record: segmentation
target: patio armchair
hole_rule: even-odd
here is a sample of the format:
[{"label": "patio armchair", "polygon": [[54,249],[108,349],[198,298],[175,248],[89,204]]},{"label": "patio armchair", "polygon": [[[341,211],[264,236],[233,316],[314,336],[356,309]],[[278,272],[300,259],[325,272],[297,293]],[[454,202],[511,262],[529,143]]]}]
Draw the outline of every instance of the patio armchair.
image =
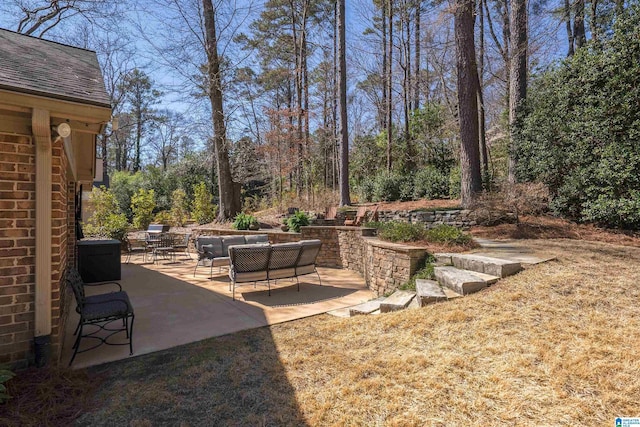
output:
[{"label": "patio armchair", "polygon": [[335,206],[330,206],[325,209],[325,212],[324,219],[328,221],[336,220],[337,214],[337,207]]},{"label": "patio armchair", "polygon": [[125,263],[129,263],[132,255],[137,254],[142,254],[143,258],[143,262],[146,262],[146,258],[148,253],[150,253],[150,248],[145,240],[134,239],[132,240],[126,237],[125,236],[127,248],[127,255]]},{"label": "patio armchair", "polygon": [[185,255],[190,259],[192,259],[191,254],[189,251],[189,244],[191,233],[187,233],[183,235],[175,234],[173,236],[173,246],[176,251],[184,251]]},{"label": "patio armchair", "polygon": [[158,260],[158,256],[162,256],[163,258],[175,261],[176,257],[175,255],[174,240],[173,236],[169,234],[163,234],[159,236],[159,240],[154,242],[151,246],[152,250],[152,254],[154,263]]},{"label": "patio armchair", "polygon": [[345,226],[360,226],[362,223],[366,215],[367,210],[367,206],[360,206],[357,210],[355,218],[352,220],[347,219],[344,223]]},{"label": "patio armchair", "polygon": [[[103,344],[112,345],[129,345],[130,355],[133,354],[132,339],[134,317],[134,311],[128,296],[119,283],[115,282],[109,282],[93,284],[85,284],[76,268],[69,268],[65,275],[65,281],[72,288],[77,304],[76,310],[80,317],[79,322],[75,331],[76,339],[72,347],[74,351],[68,366],[71,366],[77,354],[91,350]],[[86,296],[85,291],[85,286],[103,286],[106,285],[115,285],[118,291]],[[108,341],[112,336],[124,331],[129,343],[114,343]],[[80,344],[83,338],[90,338],[100,341],[95,345],[80,351]],[[85,327],[94,326],[99,328],[85,334]],[[122,327],[117,328],[110,325],[116,321],[122,321]],[[96,336],[99,331],[107,331],[107,336]]]}]

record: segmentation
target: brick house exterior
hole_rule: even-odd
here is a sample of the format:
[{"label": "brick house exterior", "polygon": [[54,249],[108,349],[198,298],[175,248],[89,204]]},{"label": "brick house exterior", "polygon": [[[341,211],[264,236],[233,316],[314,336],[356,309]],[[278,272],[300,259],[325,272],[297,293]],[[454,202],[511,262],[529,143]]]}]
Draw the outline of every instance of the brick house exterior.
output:
[{"label": "brick house exterior", "polygon": [[[90,184],[94,179],[96,138],[110,119],[111,110],[95,52],[43,40],[0,29],[0,362],[19,367],[34,363],[41,366],[50,362],[56,363],[60,358],[66,313],[70,306],[70,294],[63,284],[64,270],[75,262],[75,206],[76,193],[82,183]],[[55,131],[61,122],[71,126],[71,134],[64,138]]]}]

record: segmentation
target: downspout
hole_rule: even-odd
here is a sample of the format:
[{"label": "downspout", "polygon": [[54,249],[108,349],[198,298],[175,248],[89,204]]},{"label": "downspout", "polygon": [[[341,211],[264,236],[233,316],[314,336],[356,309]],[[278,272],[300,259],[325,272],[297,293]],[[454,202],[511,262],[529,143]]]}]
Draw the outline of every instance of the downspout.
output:
[{"label": "downspout", "polygon": [[51,229],[52,213],[52,198],[51,194],[52,184],[52,149],[50,119],[49,111],[35,108],[32,114],[32,131],[35,141],[36,165],[35,188],[35,214],[36,218],[35,237],[36,248],[35,253],[35,335],[34,339],[35,359],[36,366],[41,367],[49,365],[51,354],[51,279],[51,252],[52,233]]}]

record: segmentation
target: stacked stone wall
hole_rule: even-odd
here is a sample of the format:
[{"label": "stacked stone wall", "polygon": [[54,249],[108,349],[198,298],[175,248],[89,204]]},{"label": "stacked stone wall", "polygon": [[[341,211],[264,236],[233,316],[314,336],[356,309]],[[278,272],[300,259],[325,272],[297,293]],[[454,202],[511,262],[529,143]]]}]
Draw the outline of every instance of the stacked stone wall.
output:
[{"label": "stacked stone wall", "polygon": [[412,211],[406,211],[398,210],[396,211],[384,211],[378,212],[378,217],[379,221],[398,221],[410,223],[423,223],[428,228],[432,228],[438,225],[444,224],[461,228],[467,228],[477,225],[476,217],[471,210],[446,210]]}]

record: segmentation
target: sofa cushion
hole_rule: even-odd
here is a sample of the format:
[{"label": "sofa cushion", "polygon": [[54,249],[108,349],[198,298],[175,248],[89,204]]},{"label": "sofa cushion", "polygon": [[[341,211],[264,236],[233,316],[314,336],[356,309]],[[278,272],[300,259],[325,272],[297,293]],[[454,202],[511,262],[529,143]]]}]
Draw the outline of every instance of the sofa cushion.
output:
[{"label": "sofa cushion", "polygon": [[222,241],[222,253],[223,253],[225,257],[229,252],[228,250],[230,246],[239,245],[245,245],[245,240],[244,236],[240,235],[237,236],[223,236]]},{"label": "sofa cushion", "polygon": [[205,258],[209,258],[214,257],[215,258],[224,256],[224,253],[222,251],[222,243],[219,239],[219,241],[209,244],[203,244],[201,247],[201,251],[206,253],[206,255],[211,254],[211,256],[205,256],[207,257]]},{"label": "sofa cushion", "polygon": [[295,274],[298,276],[314,273],[315,271],[315,267],[314,263],[309,265],[297,266],[295,269]]},{"label": "sofa cushion", "polygon": [[220,236],[199,236],[196,240],[196,248],[199,252],[203,252],[202,246],[206,245],[210,245],[219,246],[221,252],[222,248],[222,240]]},{"label": "sofa cushion", "polygon": [[316,260],[320,249],[322,244],[321,241],[316,239],[317,240],[303,240],[299,242],[302,251],[299,259],[297,265],[298,267],[311,265],[315,265]]},{"label": "sofa cushion", "polygon": [[265,234],[260,234],[256,235],[246,235],[244,236],[246,245],[247,244],[266,243],[270,242],[269,241],[268,236]]},{"label": "sofa cushion", "polygon": [[291,268],[283,268],[279,269],[271,270],[268,271],[268,278],[271,279],[279,279],[295,277],[296,273],[296,269],[293,267],[289,267]]},{"label": "sofa cushion", "polygon": [[235,279],[235,283],[249,282],[253,282],[267,280],[267,272],[265,271],[246,272],[242,273],[233,273],[231,270],[229,275],[232,281]]}]

